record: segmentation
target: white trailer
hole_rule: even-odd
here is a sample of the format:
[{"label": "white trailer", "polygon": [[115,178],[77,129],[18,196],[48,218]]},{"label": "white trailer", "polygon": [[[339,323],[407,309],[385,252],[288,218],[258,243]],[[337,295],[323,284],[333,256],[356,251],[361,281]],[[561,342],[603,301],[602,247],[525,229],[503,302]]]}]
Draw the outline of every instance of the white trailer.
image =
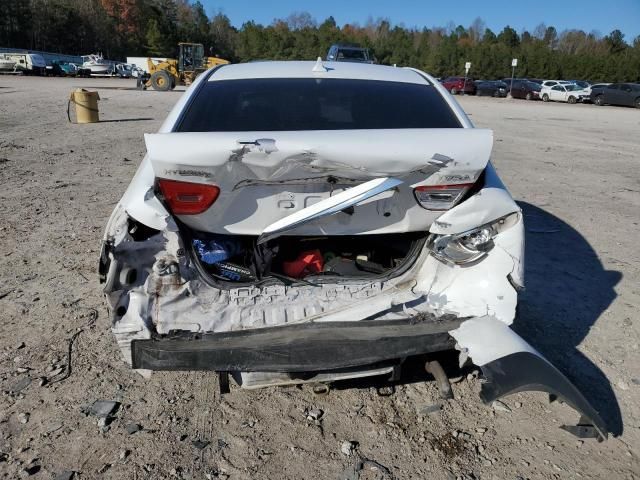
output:
[{"label": "white trailer", "polygon": [[46,63],[44,59],[41,55],[32,53],[4,53],[3,56],[7,59],[15,62],[15,72],[21,72],[27,74],[43,75],[45,73]]},{"label": "white trailer", "polygon": [[154,64],[157,64],[167,60],[167,58],[157,57],[127,57],[127,64],[131,65],[132,67],[136,67],[143,70],[144,72],[149,73],[148,68],[148,64],[147,62],[149,58]]}]

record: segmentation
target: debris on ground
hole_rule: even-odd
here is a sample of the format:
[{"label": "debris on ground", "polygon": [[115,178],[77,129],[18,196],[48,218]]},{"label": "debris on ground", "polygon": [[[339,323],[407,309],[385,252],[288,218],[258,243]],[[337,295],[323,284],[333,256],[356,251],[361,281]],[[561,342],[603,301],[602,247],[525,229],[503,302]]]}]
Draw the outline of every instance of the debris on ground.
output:
[{"label": "debris on ground", "polygon": [[31,465],[24,468],[21,472],[21,476],[26,477],[31,476],[36,474],[41,471],[41,466],[37,464],[35,465]]},{"label": "debris on ground", "polygon": [[358,446],[358,442],[354,441],[344,441],[341,445],[341,451],[344,455],[349,456],[351,456]]},{"label": "debris on ground", "polygon": [[191,442],[194,447],[200,450],[202,450],[207,447],[210,443],[210,442],[211,441],[198,439]]},{"label": "debris on ground", "polygon": [[85,414],[94,416],[99,417],[107,417],[116,411],[119,406],[119,402],[107,400],[96,400],[90,407],[86,407],[82,409]]},{"label": "debris on ground", "polygon": [[507,413],[512,411],[510,407],[508,406],[503,402],[499,400],[494,400],[491,405],[494,411],[504,412],[508,412]]},{"label": "debris on ground", "polygon": [[143,427],[141,425],[134,423],[130,424],[127,424],[125,427],[126,432],[131,435],[143,429]]},{"label": "debris on ground", "polygon": [[437,402],[432,404],[422,406],[418,409],[418,413],[422,415],[431,415],[437,413],[438,413],[442,410],[443,406],[441,402]]},{"label": "debris on ground", "polygon": [[316,408],[313,409],[307,410],[306,409],[305,414],[307,420],[312,421],[316,421],[320,420],[323,416],[324,413],[323,410]]},{"label": "debris on ground", "polygon": [[10,388],[10,393],[15,394],[22,392],[25,388],[29,386],[32,380],[29,376],[26,376],[22,378],[17,382]]},{"label": "debris on ground", "polygon": [[48,372],[48,378],[50,379],[64,372],[65,370],[66,369],[62,367],[58,367]]},{"label": "debris on ground", "polygon": [[373,460],[371,460],[360,455],[357,455],[354,462],[353,466],[346,470],[341,477],[343,480],[392,480],[393,476],[390,469],[383,465]]},{"label": "debris on ground", "polygon": [[67,470],[62,472],[58,474],[54,477],[54,480],[72,480],[74,477],[75,473],[76,472]]}]

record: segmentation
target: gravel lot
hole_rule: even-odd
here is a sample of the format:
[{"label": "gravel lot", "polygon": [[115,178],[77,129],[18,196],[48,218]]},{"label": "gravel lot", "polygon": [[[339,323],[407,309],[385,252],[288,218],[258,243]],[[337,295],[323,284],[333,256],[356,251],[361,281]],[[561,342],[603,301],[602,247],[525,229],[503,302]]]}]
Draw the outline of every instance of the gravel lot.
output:
[{"label": "gravel lot", "polygon": [[[502,479],[529,478],[639,478],[640,470],[639,248],[640,228],[640,110],[470,97],[458,99],[477,125],[495,129],[494,162],[502,178],[525,211],[527,230],[527,281],[516,329],[579,386],[605,418],[615,436],[606,442],[580,441],[557,427],[578,420],[574,411],[560,402],[549,403],[544,394],[516,394],[503,400],[509,411],[483,405],[477,395],[480,385],[470,370],[447,369],[452,377],[463,376],[453,387],[456,398],[434,415],[419,412],[438,400],[435,384],[414,368],[389,397],[380,395],[375,382],[341,385],[326,396],[315,396],[308,387],[245,391],[235,388],[221,399],[215,375],[200,373],[158,373],[146,381],[123,365],[112,336],[96,273],[100,239],[108,216],[125,189],[144,154],[143,133],[155,131],[181,93],[139,92],[131,80],[2,77],[0,83],[0,350],[0,476],[4,478],[50,478],[69,470],[82,479],[178,478],[355,479],[358,462],[367,459],[359,478]],[[77,126],[66,121],[68,93],[77,86],[99,89],[102,123]],[[105,423],[82,409],[100,399],[116,401],[121,405]],[[358,442],[351,457],[340,452],[343,441]],[[70,376],[67,354],[71,337],[74,341]]]}]

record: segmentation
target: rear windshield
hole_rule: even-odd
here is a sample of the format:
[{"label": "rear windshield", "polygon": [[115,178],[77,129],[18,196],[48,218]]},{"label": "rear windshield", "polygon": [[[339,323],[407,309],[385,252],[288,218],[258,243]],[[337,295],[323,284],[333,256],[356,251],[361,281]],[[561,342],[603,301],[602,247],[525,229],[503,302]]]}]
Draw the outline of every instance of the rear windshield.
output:
[{"label": "rear windshield", "polygon": [[185,132],[274,131],[373,129],[437,128],[461,128],[460,123],[444,99],[433,86],[397,82],[343,79],[288,79],[257,79],[210,81],[203,85],[185,111],[176,131]]},{"label": "rear windshield", "polygon": [[340,59],[344,58],[349,59],[363,60],[364,61],[368,60],[368,56],[366,50],[356,49],[339,49],[338,51],[337,58]]}]

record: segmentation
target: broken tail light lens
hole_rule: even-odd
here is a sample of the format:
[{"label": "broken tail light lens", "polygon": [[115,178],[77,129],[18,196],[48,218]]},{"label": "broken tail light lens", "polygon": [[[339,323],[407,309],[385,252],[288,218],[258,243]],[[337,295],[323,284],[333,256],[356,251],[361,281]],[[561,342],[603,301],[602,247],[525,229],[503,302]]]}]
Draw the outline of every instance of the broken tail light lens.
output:
[{"label": "broken tail light lens", "polygon": [[474,184],[471,182],[466,184],[452,185],[431,185],[419,186],[414,188],[414,195],[419,205],[428,210],[447,210],[453,207]]},{"label": "broken tail light lens", "polygon": [[157,185],[168,207],[173,214],[180,215],[191,215],[203,213],[215,202],[219,195],[220,190],[217,186],[213,185],[195,183],[164,179],[157,179]]},{"label": "broken tail light lens", "polygon": [[433,256],[442,261],[449,264],[467,264],[482,259],[493,249],[495,236],[506,229],[516,224],[518,220],[518,213],[512,213],[493,222],[459,234],[448,235],[432,234],[429,239],[427,245]]}]

